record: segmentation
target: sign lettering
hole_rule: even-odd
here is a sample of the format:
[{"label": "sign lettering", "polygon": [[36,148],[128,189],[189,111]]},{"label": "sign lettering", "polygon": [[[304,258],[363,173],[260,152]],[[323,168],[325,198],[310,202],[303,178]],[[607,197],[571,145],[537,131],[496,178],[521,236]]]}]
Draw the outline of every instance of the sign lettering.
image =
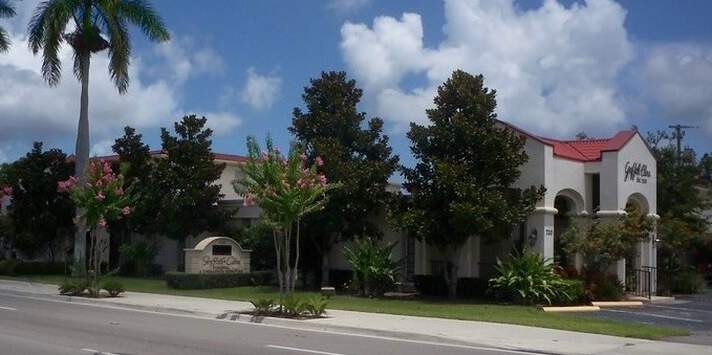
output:
[{"label": "sign lettering", "polygon": [[651,176],[651,174],[646,165],[638,162],[634,162],[626,161],[624,168],[624,182],[633,182],[645,184],[647,183],[647,179]]}]

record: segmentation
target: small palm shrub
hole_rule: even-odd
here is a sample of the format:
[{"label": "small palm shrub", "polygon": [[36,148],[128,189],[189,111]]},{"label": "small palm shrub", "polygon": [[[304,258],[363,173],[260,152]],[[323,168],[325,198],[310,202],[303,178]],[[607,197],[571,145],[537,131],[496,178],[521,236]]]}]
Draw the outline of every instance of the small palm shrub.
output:
[{"label": "small palm shrub", "polygon": [[289,294],[281,300],[281,311],[284,315],[292,317],[299,317],[305,312],[306,308],[305,303],[302,298],[297,296],[293,294]]},{"label": "small palm shrub", "polygon": [[107,291],[111,297],[116,297],[125,291],[122,284],[118,281],[114,280],[107,280],[102,283],[102,284],[101,288]]},{"label": "small palm shrub", "polygon": [[397,243],[392,243],[382,246],[372,238],[356,239],[351,247],[346,247],[344,253],[347,260],[352,266],[354,273],[353,283],[355,288],[359,290],[359,295],[372,297],[381,296],[395,286],[399,269],[398,264],[392,260],[392,251]]},{"label": "small palm shrub", "polygon": [[253,312],[257,315],[263,315],[271,313],[274,309],[276,305],[275,301],[270,298],[262,298],[256,300],[250,301],[254,308]]},{"label": "small palm shrub", "polygon": [[78,296],[82,294],[88,286],[88,284],[85,280],[77,279],[66,279],[59,285],[59,293],[62,295],[74,296]]},{"label": "small palm shrub", "polygon": [[523,304],[530,304],[543,303],[552,304],[553,301],[570,300],[571,296],[566,293],[567,284],[555,271],[555,267],[551,259],[545,259],[535,252],[528,250],[518,253],[513,253],[505,261],[499,260],[496,267],[498,276],[489,280],[490,290],[496,298]]},{"label": "small palm shrub", "polygon": [[307,314],[314,317],[318,317],[322,316],[325,312],[328,301],[325,297],[311,297],[306,299],[304,303],[304,307]]}]

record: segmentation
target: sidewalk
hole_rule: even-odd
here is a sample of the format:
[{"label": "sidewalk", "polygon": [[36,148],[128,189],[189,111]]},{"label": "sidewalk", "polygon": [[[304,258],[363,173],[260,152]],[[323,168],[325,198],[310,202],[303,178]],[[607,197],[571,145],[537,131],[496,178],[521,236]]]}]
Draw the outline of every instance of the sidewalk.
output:
[{"label": "sidewalk", "polygon": [[[712,348],[703,346],[600,335],[505,324],[382,314],[334,310],[328,311],[327,318],[312,320],[295,320],[272,318],[261,318],[259,323],[275,326],[325,331],[344,332],[404,338],[428,339],[501,348],[560,354],[642,354],[712,354]],[[0,292],[6,291],[23,293],[75,302],[120,306],[151,311],[189,314],[200,317],[214,318],[223,313],[246,311],[252,308],[251,303],[190,297],[128,292],[118,298],[90,299],[73,297],[57,296],[56,286],[26,282],[0,280]],[[250,317],[242,315],[236,321],[251,322],[255,320]]]}]

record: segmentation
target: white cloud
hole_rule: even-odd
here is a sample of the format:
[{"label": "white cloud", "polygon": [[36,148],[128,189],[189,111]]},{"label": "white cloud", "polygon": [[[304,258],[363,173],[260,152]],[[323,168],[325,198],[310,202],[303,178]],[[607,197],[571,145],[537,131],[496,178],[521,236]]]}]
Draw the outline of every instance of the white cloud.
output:
[{"label": "white cloud", "polygon": [[[130,125],[140,130],[159,127],[168,127],[186,111],[191,111],[189,107],[183,107],[184,81],[196,75],[222,69],[222,59],[210,48],[205,46],[196,48],[191,41],[180,38],[159,46],[159,58],[152,57],[152,66],[145,65],[145,58],[134,56],[129,69],[131,80],[128,92],[123,96],[118,93],[108,74],[108,58],[104,52],[93,56],[91,65],[89,111],[92,149],[93,154],[109,153],[109,142],[120,135],[123,126]],[[41,76],[41,57],[33,55],[28,49],[23,27],[13,24],[8,27],[13,44],[9,52],[0,55],[0,109],[3,117],[0,121],[0,149],[8,160],[25,153],[30,145],[26,142],[43,141],[53,144],[64,143],[68,154],[72,154],[79,111],[80,86],[72,72],[72,54],[69,48],[63,47],[60,56],[63,64],[62,79],[57,87],[49,87]],[[212,120],[208,114],[199,112],[215,122],[216,132],[226,133],[238,126],[241,120],[229,112],[217,112]],[[18,18],[26,18],[32,6],[22,6],[18,12]],[[154,68],[167,68],[167,72],[150,72]]]},{"label": "white cloud", "polygon": [[[205,116],[207,119],[206,125],[213,130],[213,134],[216,136],[223,136],[229,134],[232,130],[236,128],[242,123],[242,119],[238,116],[229,112],[220,111],[218,112],[210,112],[198,111],[200,112],[199,116]],[[185,113],[186,116],[191,113]]]},{"label": "white cloud", "polygon": [[115,142],[113,139],[105,139],[91,146],[90,153],[91,156],[105,156],[114,154],[112,147]]},{"label": "white cloud", "polygon": [[[445,38],[436,48],[424,47],[422,22],[419,14],[405,13],[401,18],[377,17],[370,28],[364,24],[345,23],[341,30],[341,48],[344,59],[354,75],[366,88],[366,93],[375,104],[376,113],[401,128],[411,121],[426,122],[424,110],[431,105],[436,88],[457,68],[475,74],[484,73],[487,87],[498,89],[498,113],[501,118],[537,131],[565,135],[587,128],[596,131],[623,124],[624,117],[615,82],[620,70],[633,59],[633,52],[624,27],[625,10],[615,2],[608,0],[592,0],[566,7],[553,0],[546,0],[541,7],[525,11],[518,8],[512,1],[445,0]],[[414,75],[424,77],[427,83],[413,88],[404,87],[403,80]]]},{"label": "white cloud", "polygon": [[247,70],[248,77],[245,85],[240,94],[241,100],[251,106],[253,109],[260,110],[271,108],[280,93],[282,81],[281,78],[275,75],[259,75],[252,67]]},{"label": "white cloud", "polygon": [[[179,83],[183,83],[192,76],[204,73],[221,73],[224,69],[224,62],[221,56],[209,47],[197,47],[194,39],[187,37],[176,37],[173,33],[171,41],[161,43],[156,46],[156,50],[161,57],[169,64],[160,68],[159,70],[168,71],[172,77],[173,80]],[[168,73],[159,73],[165,75]]]},{"label": "white cloud", "polygon": [[330,0],[327,6],[327,8],[333,11],[343,14],[353,12],[369,4],[372,0]]},{"label": "white cloud", "polygon": [[676,44],[674,45],[661,45],[653,48],[646,57],[640,73],[642,81],[641,87],[645,94],[656,103],[664,117],[671,123],[678,123],[698,125],[704,127],[708,135],[712,135],[712,104],[710,100],[712,96],[712,47],[695,44]]}]

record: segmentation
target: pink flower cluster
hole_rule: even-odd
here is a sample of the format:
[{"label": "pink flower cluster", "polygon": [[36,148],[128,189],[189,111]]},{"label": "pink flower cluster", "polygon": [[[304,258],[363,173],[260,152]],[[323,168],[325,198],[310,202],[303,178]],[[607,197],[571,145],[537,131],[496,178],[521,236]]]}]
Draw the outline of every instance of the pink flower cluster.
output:
[{"label": "pink flower cluster", "polygon": [[246,194],[246,195],[243,202],[243,206],[247,207],[254,206],[255,204],[255,197],[251,194]]},{"label": "pink flower cluster", "polygon": [[75,176],[70,176],[68,180],[58,182],[58,191],[61,192],[65,192],[75,186],[78,180]]}]

